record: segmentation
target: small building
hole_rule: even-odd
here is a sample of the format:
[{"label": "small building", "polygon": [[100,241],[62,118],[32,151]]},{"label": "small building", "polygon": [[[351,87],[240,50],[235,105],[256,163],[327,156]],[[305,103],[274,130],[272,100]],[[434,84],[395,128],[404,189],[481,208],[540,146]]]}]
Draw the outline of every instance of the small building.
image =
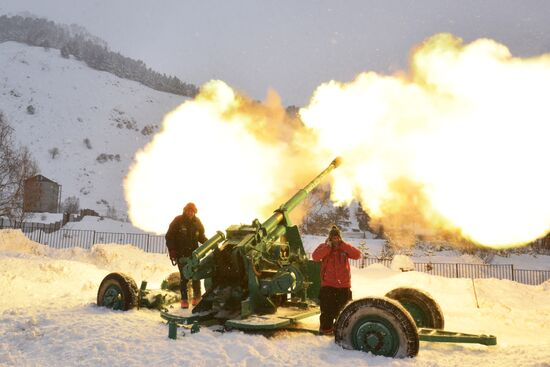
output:
[{"label": "small building", "polygon": [[55,213],[59,212],[61,191],[61,186],[55,182],[41,175],[37,175],[27,179],[24,184],[24,191],[23,208],[24,212],[44,212]]}]

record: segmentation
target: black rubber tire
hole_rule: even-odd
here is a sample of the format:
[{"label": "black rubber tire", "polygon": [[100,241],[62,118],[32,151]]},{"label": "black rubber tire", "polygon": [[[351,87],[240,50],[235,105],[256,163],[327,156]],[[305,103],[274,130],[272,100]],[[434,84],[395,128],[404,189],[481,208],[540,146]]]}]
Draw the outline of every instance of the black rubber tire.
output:
[{"label": "black rubber tire", "polygon": [[[419,336],[414,321],[407,311],[396,301],[386,298],[369,298],[358,299],[348,304],[340,314],[335,325],[335,342],[345,349],[354,349],[395,358],[415,357],[418,353],[419,347]],[[368,331],[363,334],[364,340],[360,335],[361,329],[374,324],[376,330],[378,325],[383,330],[390,330],[393,336],[390,344],[383,341],[385,334],[384,332],[381,337],[378,331]],[[370,337],[377,339],[379,343],[373,348],[365,345]],[[392,350],[384,350],[389,344],[393,345]]]},{"label": "black rubber tire", "polygon": [[[138,288],[134,280],[130,277],[121,273],[110,273],[104,278],[99,287],[97,297],[97,305],[123,311],[129,310],[137,306],[139,301],[138,298]],[[114,291],[118,291],[118,295],[116,301],[109,299],[106,295],[106,290]]]},{"label": "black rubber tire", "polygon": [[440,307],[429,293],[413,288],[401,287],[402,288],[397,288],[387,293],[386,297],[396,300],[410,313],[418,328],[423,328],[444,329],[445,322],[443,314]]}]

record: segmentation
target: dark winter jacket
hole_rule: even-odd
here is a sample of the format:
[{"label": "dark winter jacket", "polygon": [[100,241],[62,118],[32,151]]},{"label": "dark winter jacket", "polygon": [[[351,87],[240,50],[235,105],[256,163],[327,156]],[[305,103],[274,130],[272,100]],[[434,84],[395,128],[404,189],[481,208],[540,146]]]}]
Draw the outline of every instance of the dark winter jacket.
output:
[{"label": "dark winter jacket", "polygon": [[169,250],[171,258],[187,257],[191,256],[192,252],[198,247],[198,242],[203,243],[207,240],[205,233],[204,227],[199,218],[197,217],[190,218],[184,215],[179,215],[172,221],[165,236],[167,246]]},{"label": "dark winter jacket", "polygon": [[330,244],[324,243],[320,244],[315,250],[312,255],[314,261],[321,261],[321,286],[325,286],[337,288],[351,288],[351,275],[349,262],[348,258],[354,259],[358,259],[361,257],[361,253],[358,249],[343,241],[341,241],[338,246],[333,248]]}]

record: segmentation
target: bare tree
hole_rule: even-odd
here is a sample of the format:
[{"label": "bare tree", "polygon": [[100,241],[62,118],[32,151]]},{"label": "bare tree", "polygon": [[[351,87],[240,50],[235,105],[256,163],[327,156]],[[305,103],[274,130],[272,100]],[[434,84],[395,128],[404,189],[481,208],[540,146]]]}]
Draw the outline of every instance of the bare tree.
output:
[{"label": "bare tree", "polygon": [[58,157],[59,153],[59,149],[56,147],[49,149],[48,151],[52,159],[56,159]]},{"label": "bare tree", "polygon": [[89,138],[85,138],[84,141],[84,143],[87,149],[92,149],[92,146]]},{"label": "bare tree", "polygon": [[117,220],[119,219],[118,216],[116,208],[113,206],[108,205],[106,214],[105,215],[106,218],[111,218],[109,219]]},{"label": "bare tree", "polygon": [[80,208],[79,198],[75,196],[69,196],[64,200],[62,205],[62,209],[64,213],[75,214],[79,212]]},{"label": "bare tree", "polygon": [[5,216],[11,219],[20,220],[23,218],[23,202],[24,186],[25,180],[37,174],[38,170],[37,165],[26,147],[19,147],[15,145],[13,138],[13,129],[6,121],[4,115],[0,112],[0,216]]}]

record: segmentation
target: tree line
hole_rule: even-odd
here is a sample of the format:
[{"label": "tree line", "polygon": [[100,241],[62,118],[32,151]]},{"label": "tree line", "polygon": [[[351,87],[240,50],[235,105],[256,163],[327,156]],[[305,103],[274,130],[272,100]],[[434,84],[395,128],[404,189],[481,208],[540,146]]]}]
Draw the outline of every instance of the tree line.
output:
[{"label": "tree line", "polygon": [[176,77],[162,74],[153,70],[142,61],[131,59],[109,49],[106,42],[88,33],[83,27],[76,25],[63,25],[41,18],[1,15],[0,20],[0,43],[10,41],[18,42],[40,47],[58,49],[63,57],[68,58],[72,55],[76,59],[84,62],[90,67],[97,70],[109,72],[119,77],[139,82],[155,90],[171,93],[193,98],[200,91],[195,85],[183,82]]}]

